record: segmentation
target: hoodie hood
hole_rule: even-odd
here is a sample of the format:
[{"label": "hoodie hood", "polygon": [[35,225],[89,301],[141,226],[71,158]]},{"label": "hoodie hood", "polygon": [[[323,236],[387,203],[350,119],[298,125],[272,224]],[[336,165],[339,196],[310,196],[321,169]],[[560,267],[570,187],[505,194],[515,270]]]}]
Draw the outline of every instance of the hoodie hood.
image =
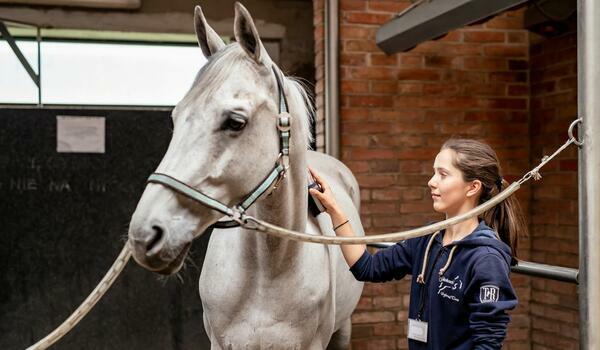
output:
[{"label": "hoodie hood", "polygon": [[482,220],[480,220],[478,225],[473,232],[459,241],[453,242],[450,246],[470,247],[481,246],[487,246],[497,250],[504,259],[510,265],[512,261],[512,256],[510,247],[500,239],[495,231],[491,228]]}]

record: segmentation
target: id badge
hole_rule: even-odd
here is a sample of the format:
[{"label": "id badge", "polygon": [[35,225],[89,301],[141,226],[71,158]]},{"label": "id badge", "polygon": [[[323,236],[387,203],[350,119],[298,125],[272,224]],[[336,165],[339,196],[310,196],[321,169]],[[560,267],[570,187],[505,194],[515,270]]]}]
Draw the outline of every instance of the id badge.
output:
[{"label": "id badge", "polygon": [[428,323],[421,321],[408,318],[408,338],[418,341],[426,343],[427,339]]}]

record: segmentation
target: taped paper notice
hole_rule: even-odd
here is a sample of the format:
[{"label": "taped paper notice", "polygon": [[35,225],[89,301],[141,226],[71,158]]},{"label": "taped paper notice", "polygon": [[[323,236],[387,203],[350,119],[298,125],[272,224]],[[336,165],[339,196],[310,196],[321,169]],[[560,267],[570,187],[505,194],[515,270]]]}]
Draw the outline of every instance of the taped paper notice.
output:
[{"label": "taped paper notice", "polygon": [[57,116],[57,152],[62,153],[105,153],[105,117],[90,117],[68,116]]}]

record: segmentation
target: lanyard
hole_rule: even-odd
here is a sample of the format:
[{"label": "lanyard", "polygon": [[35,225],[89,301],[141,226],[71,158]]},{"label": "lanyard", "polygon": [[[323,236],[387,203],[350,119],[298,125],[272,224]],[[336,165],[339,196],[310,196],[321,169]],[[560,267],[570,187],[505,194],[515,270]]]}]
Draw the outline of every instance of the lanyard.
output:
[{"label": "lanyard", "polygon": [[[439,249],[432,263],[426,273],[424,283],[422,287],[420,295],[419,310],[416,319],[420,321],[425,307],[426,301],[427,296],[428,298],[428,292],[426,296],[426,293],[429,287],[428,284],[434,268],[439,258],[444,250],[443,246],[439,248]],[[423,263],[428,263],[427,261]]]}]

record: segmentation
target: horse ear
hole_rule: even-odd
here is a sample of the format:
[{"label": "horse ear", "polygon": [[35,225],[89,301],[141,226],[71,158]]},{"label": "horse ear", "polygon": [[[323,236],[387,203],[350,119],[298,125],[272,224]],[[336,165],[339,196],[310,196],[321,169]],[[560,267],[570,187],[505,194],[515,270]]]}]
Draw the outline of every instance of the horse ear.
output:
[{"label": "horse ear", "polygon": [[207,58],[214,54],[222,48],[225,47],[225,43],[221,38],[208,24],[204,16],[200,6],[196,6],[194,13],[194,19],[195,29],[199,45],[200,46],[205,57]]},{"label": "horse ear", "polygon": [[271,61],[260,39],[257,29],[251,16],[247,9],[240,3],[236,1],[235,6],[234,35],[236,40],[240,45],[248,54],[252,58],[258,63],[263,65]]}]

